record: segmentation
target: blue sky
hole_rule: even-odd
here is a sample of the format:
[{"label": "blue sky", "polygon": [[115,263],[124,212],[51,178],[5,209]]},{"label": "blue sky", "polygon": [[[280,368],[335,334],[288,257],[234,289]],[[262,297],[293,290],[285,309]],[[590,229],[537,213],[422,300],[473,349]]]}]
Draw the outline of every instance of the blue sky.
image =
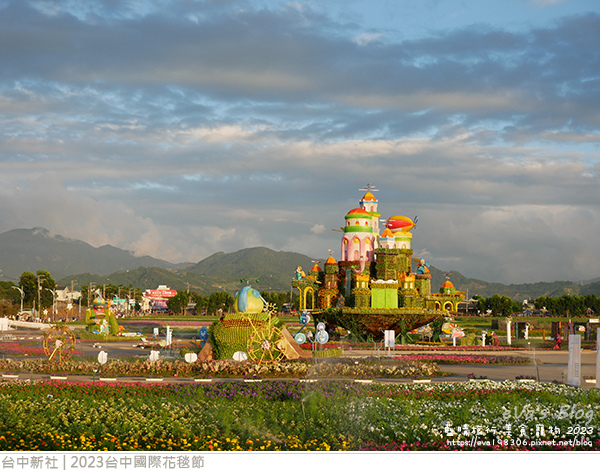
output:
[{"label": "blue sky", "polygon": [[442,270],[457,270],[469,277],[508,283],[598,278],[600,215],[599,155],[600,125],[600,3],[594,1],[544,0],[460,1],[428,0],[295,2],[218,0],[212,1],[56,1],[0,0],[0,232],[37,226],[97,246],[107,244],[176,262],[196,262],[215,252],[262,246],[326,259],[331,248],[339,258],[340,227],[363,193],[357,190],[369,183],[377,186],[382,216],[402,215],[420,218],[413,239],[414,252]]}]

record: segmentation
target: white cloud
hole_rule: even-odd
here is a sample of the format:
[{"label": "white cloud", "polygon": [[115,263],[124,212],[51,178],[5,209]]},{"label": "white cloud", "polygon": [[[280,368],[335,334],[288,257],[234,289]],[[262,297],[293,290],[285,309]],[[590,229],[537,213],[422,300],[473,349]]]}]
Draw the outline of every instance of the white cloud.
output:
[{"label": "white cloud", "polygon": [[327,231],[327,230],[323,224],[316,224],[311,227],[310,231],[315,234],[321,234]]},{"label": "white cloud", "polygon": [[[0,231],[37,226],[96,245],[110,244],[171,261],[196,261],[215,252],[262,245],[325,258],[330,248],[339,253],[339,234],[330,230],[342,226],[345,213],[356,206],[361,193],[355,191],[371,181],[380,189],[381,213],[420,216],[412,247],[434,265],[487,279],[506,281],[597,277],[600,248],[592,243],[599,228],[598,80],[594,65],[599,62],[600,18],[596,8],[584,13],[565,1],[556,15],[518,32],[493,17],[492,26],[461,20],[467,27],[443,22],[445,5],[432,1],[435,11],[419,18],[428,27],[401,40],[408,20],[396,10],[398,25],[383,19],[379,25],[370,24],[377,15],[370,3],[353,2],[350,13],[343,2],[318,6],[303,2],[284,8],[265,6],[259,10],[238,2],[154,2],[137,11],[133,2],[106,2],[83,8],[72,2],[45,2],[37,11],[21,0],[2,3],[0,42],[12,45],[0,51],[3,73],[0,83],[0,197],[3,210]],[[524,6],[514,12],[531,15],[543,11]],[[490,2],[501,12],[505,4]]]},{"label": "white cloud", "polygon": [[382,37],[382,33],[363,33],[359,35],[353,40],[358,44],[358,45],[363,46],[373,42],[377,41]]}]

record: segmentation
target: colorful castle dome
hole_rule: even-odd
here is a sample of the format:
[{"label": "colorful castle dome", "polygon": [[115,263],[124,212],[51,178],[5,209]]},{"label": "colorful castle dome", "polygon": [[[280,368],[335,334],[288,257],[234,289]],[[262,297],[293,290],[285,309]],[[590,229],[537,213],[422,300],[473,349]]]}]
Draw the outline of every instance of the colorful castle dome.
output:
[{"label": "colorful castle dome", "polygon": [[348,213],[345,217],[346,219],[353,218],[371,218],[371,216],[365,209],[359,208],[355,208],[348,212]]},{"label": "colorful castle dome", "polygon": [[366,193],[362,199],[364,201],[373,201],[377,202],[377,200],[375,196],[370,192],[370,191]]},{"label": "colorful castle dome", "polygon": [[371,214],[365,210],[361,208],[355,208],[348,212],[349,213],[345,216],[346,224],[343,232],[354,232],[373,233],[373,229],[372,224],[373,218]]},{"label": "colorful castle dome", "polygon": [[442,285],[440,289],[440,293],[447,295],[456,293],[456,289],[452,282],[448,280],[446,280]]}]

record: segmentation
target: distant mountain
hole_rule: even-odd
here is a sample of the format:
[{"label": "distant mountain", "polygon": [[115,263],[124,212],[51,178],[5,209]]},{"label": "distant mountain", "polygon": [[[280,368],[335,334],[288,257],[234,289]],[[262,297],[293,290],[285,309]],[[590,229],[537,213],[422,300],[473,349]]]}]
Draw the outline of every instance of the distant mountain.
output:
[{"label": "distant mountain", "polygon": [[[290,291],[295,268],[299,264],[307,273],[314,264],[310,257],[292,252],[278,252],[262,247],[244,249],[233,253],[219,252],[197,263],[174,270],[167,270],[156,268],[141,268],[124,273],[114,273],[104,280],[90,279],[98,285],[104,283],[120,284],[143,288],[154,287],[160,284],[165,284],[172,288],[180,290],[189,288],[202,294],[208,294],[221,290],[234,293],[247,282],[259,290],[278,292]],[[470,298],[474,295],[489,297],[496,295],[507,296],[517,301],[545,296],[579,295],[600,294],[600,282],[584,284],[563,281],[508,285],[469,278],[456,271],[446,272],[430,266],[432,292],[438,292],[447,277],[458,290],[465,292]],[[84,285],[90,281],[78,281]],[[412,269],[416,271],[416,263]]]},{"label": "distant mountain", "polygon": [[[79,287],[93,282],[97,285],[108,284],[130,286],[142,289],[155,288],[161,283],[178,290],[190,289],[205,295],[220,290],[234,293],[247,282],[262,291],[290,292],[296,266],[300,265],[307,273],[314,264],[310,257],[298,253],[277,251],[262,247],[243,249],[233,253],[216,253],[197,263],[175,265],[166,261],[149,257],[137,257],[127,251],[107,245],[96,248],[82,241],[69,239],[40,228],[14,230],[0,234],[0,258],[1,280],[17,280],[24,271],[48,270],[60,285],[69,285],[71,281],[77,281]],[[543,282],[524,284],[501,284],[466,277],[457,271],[445,272],[430,265],[432,293],[438,292],[447,275],[458,290],[468,293],[469,297],[475,295],[490,297],[496,294],[510,297],[517,301],[545,296],[579,295],[600,294],[600,283],[598,279],[576,283],[568,281]]]},{"label": "distant mountain", "polygon": [[108,284],[130,286],[143,289],[154,288],[161,284],[166,285],[173,289],[182,290],[189,289],[205,295],[222,290],[233,294],[248,283],[260,291],[285,292],[290,291],[296,266],[300,264],[307,272],[313,265],[311,258],[301,254],[290,252],[278,252],[262,247],[245,249],[232,253],[219,252],[196,264],[189,265],[176,269],[149,268],[145,267],[112,273],[108,276],[99,276],[90,273],[75,275],[60,279],[59,284],[68,285],[73,281],[77,281],[78,285],[86,285],[93,281],[96,285]]},{"label": "distant mountain", "polygon": [[80,240],[75,240],[52,234],[46,229],[40,227],[31,229],[17,229],[0,234],[0,268],[4,277],[18,279],[24,271],[35,272],[39,270],[47,270],[56,279],[75,274],[88,272],[93,274],[106,275],[117,271],[137,268],[141,266],[168,268],[176,267],[172,263],[147,256],[137,257],[127,251],[108,245],[96,248]]},{"label": "distant mountain", "polygon": [[475,295],[483,297],[490,297],[494,295],[507,296],[516,301],[520,301],[528,299],[535,299],[542,296],[557,297],[564,295],[589,295],[593,294],[600,295],[600,282],[576,283],[569,281],[539,282],[535,283],[513,284],[508,285],[499,283],[494,283],[476,279],[464,277],[461,273],[454,271],[447,273],[430,266],[432,277],[432,291],[437,292],[439,288],[446,278],[446,274],[449,274],[448,278],[458,290],[468,293],[469,299]]},{"label": "distant mountain", "polygon": [[221,252],[214,254],[194,265],[186,268],[183,272],[192,275],[201,276],[206,279],[221,280],[228,283],[240,284],[240,280],[244,279],[259,290],[268,289],[278,292],[283,292],[291,289],[291,282],[294,277],[295,268],[300,264],[307,272],[314,264],[309,256],[291,252],[276,251],[263,247],[245,249],[232,253]]}]

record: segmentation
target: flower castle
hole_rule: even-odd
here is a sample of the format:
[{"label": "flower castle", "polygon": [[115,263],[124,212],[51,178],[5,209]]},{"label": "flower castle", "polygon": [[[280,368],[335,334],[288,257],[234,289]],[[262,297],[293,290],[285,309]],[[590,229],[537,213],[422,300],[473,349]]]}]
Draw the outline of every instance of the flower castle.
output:
[{"label": "flower castle", "polygon": [[[416,223],[407,217],[395,215],[387,219],[384,230],[380,235],[380,216],[377,199],[369,190],[359,202],[359,206],[346,213],[341,244],[341,256],[338,262],[331,255],[326,261],[323,269],[316,263],[308,276],[304,276],[301,269],[297,270],[297,277],[291,284],[300,291],[300,310],[311,310],[317,319],[338,325],[360,334],[369,334],[381,338],[385,329],[404,333],[446,316],[448,311],[455,311],[464,294],[456,290],[450,281],[445,282],[438,293],[431,293],[431,276],[425,261],[413,259],[412,240],[412,231]],[[413,273],[412,260],[419,262],[417,269]]]}]

